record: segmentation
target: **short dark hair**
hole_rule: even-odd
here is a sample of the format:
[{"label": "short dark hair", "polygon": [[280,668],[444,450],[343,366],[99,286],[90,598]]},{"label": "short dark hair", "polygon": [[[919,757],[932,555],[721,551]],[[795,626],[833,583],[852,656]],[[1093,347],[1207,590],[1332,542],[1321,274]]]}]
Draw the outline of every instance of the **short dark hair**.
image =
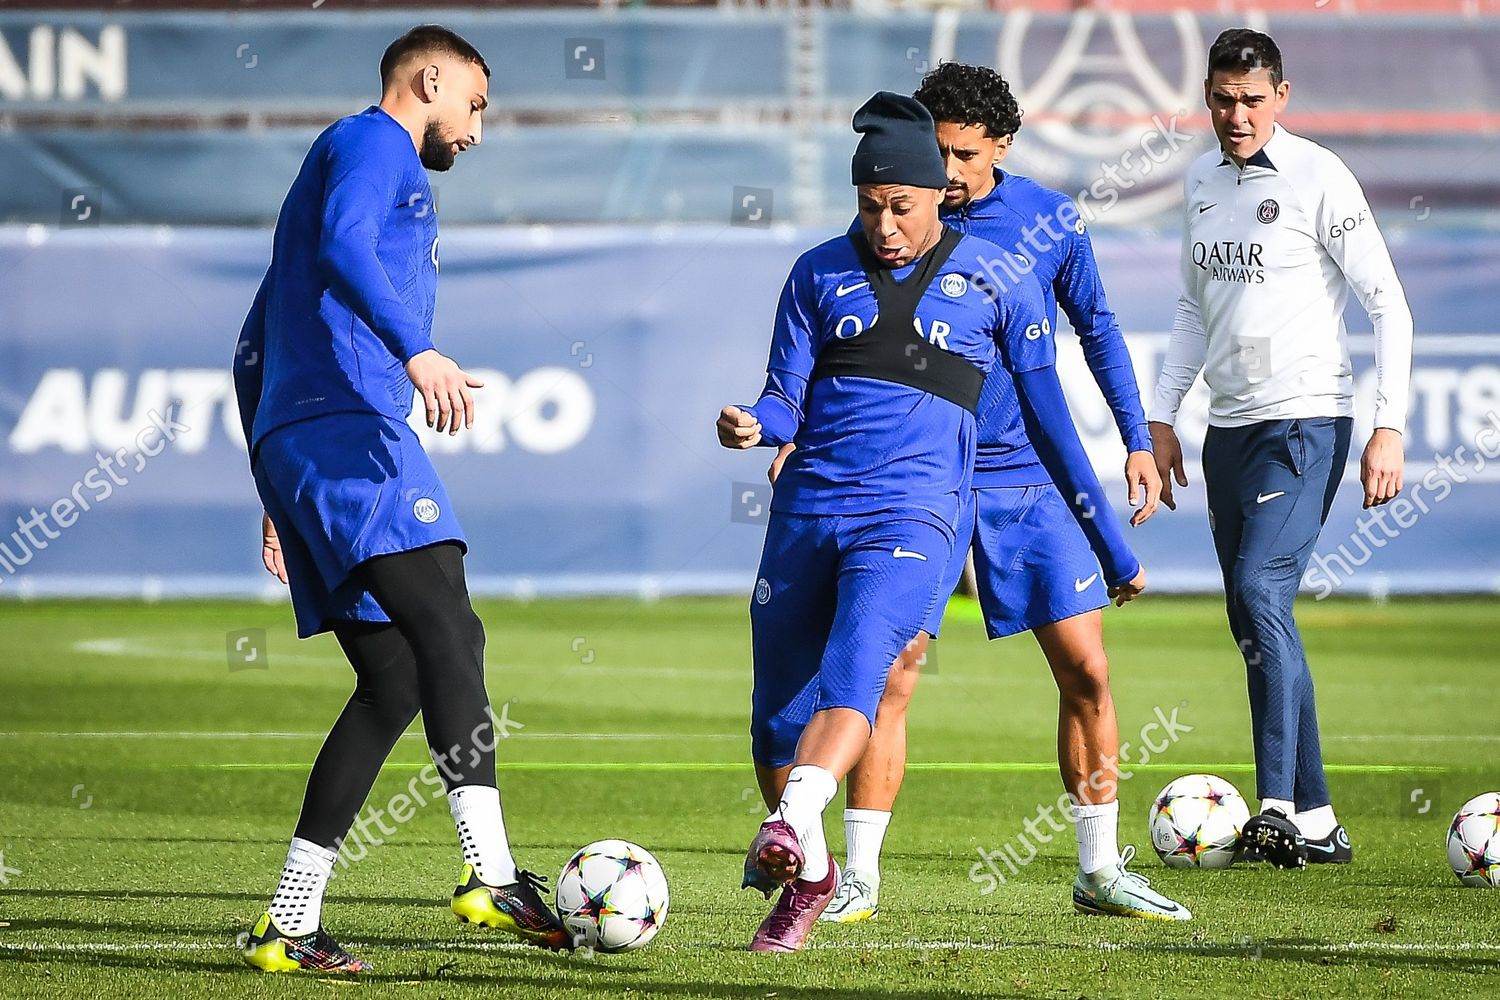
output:
[{"label": "short dark hair", "polygon": [[486,77],[490,77],[490,70],[478,50],[464,38],[446,27],[435,24],[427,24],[414,27],[389,45],[382,56],[380,70],[382,85],[388,83],[396,69],[407,57],[415,54],[452,56],[480,66]]},{"label": "short dark hair", "polygon": [[1260,69],[1268,69],[1273,87],[1279,87],[1284,78],[1282,56],[1278,46],[1269,35],[1249,28],[1231,28],[1222,32],[1211,46],[1208,57],[1208,80],[1218,71],[1235,72],[1253,72]]},{"label": "short dark hair", "polygon": [[932,114],[934,121],[983,126],[991,139],[1013,135],[1019,130],[1023,113],[1004,78],[990,67],[945,61],[925,76],[914,96]]}]

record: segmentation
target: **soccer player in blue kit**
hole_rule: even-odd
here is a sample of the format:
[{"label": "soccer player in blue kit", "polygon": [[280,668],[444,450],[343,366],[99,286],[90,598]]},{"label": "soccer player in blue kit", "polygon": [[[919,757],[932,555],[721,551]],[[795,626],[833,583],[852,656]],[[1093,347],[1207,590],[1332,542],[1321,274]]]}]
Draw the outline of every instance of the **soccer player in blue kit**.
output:
[{"label": "soccer player in blue kit", "polygon": [[326,740],[310,773],[299,821],[276,892],[244,945],[245,961],[266,971],[363,972],[371,966],[342,948],[322,927],[321,904],[337,853],[392,747],[420,710],[429,747],[455,819],[464,866],[450,906],[459,919],[505,929],[531,943],[557,949],[571,943],[533,874],[517,869],[507,841],[495,777],[495,732],[483,679],[484,628],[470,605],[462,563],[467,546],[443,487],[408,422],[415,388],[425,403],[427,425],[452,434],[472,425],[474,379],[433,347],[431,332],[438,267],[438,227],[426,170],[447,170],[460,152],[479,142],[490,71],[474,46],[444,27],[425,24],[394,41],[381,59],[381,103],[335,122],[315,140],[282,207],[274,237],[271,263],[245,322],[234,361],[235,385],[257,490],[264,506],[263,559],[268,570],[290,585],[299,637],[332,630],[355,671],[356,689]]},{"label": "soccer player in blue kit", "polygon": [[[948,180],[927,110],[912,98],[881,92],[855,114],[854,130],[863,134],[851,166],[859,200],[860,231],[835,238],[801,255],[779,301],[765,390],[753,406],[725,406],[716,429],[726,448],[796,444],[779,476],[751,611],[755,677],[751,723],[752,755],[763,798],[771,811],[746,853],[743,886],[782,893],[750,942],[752,951],[798,951],[838,886],[838,869],[826,846],[822,815],[841,781],[865,751],[891,662],[922,628],[940,599],[971,477],[981,392],[996,384],[1036,423],[1038,435],[1073,463],[1059,471],[1082,503],[1103,505],[1103,493],[1085,459],[1053,369],[1055,352],[1039,289],[1029,280],[1001,289],[985,282],[983,262],[1000,249],[942,226],[937,212]],[[1018,383],[1038,396],[1017,401]]]},{"label": "soccer player in blue kit", "polygon": [[[1079,857],[1072,902],[1081,913],[1187,920],[1189,911],[1150,889],[1139,875],[1127,871],[1117,844],[1118,728],[1109,682],[1101,609],[1112,598],[1123,604],[1141,592],[1145,576],[1105,503],[1069,504],[1079,491],[1066,480],[1068,465],[1087,463],[1083,456],[1058,457],[1018,408],[1015,395],[1000,379],[991,379],[981,400],[973,504],[966,512],[942,593],[952,593],[971,543],[987,632],[991,639],[1031,631],[1042,649],[1059,690],[1058,750],[1061,775],[1072,805]],[[1086,229],[1068,197],[1000,168],[1022,117],[1005,79],[988,67],[946,62],[926,76],[914,97],[933,115],[948,177],[941,212],[943,224],[1004,247],[994,280],[1004,283],[1033,278],[1042,289],[1049,332],[1060,304],[1080,339],[1086,361],[1111,408],[1128,455],[1125,470],[1131,503],[1144,501],[1131,522],[1139,525],[1155,511],[1161,487],[1130,356],[1104,293]],[[821,919],[847,923],[870,918],[878,911],[880,849],[906,769],[906,713],[929,637],[937,635],[944,611],[940,600],[920,634],[894,665],[882,698],[869,748],[850,774],[845,824],[849,853],[840,888]],[[1038,394],[1022,382],[1023,396]]]}]

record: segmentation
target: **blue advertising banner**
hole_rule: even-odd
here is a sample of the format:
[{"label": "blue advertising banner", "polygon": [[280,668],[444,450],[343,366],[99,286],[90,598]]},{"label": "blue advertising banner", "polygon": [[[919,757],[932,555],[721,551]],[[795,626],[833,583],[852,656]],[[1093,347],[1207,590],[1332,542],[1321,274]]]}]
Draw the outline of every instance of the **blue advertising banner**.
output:
[{"label": "blue advertising banner", "polygon": [[[446,229],[435,334],[439,347],[485,379],[475,430],[449,438],[422,431],[471,540],[470,568],[478,591],[502,594],[736,592],[750,586],[766,519],[768,450],[733,454],[718,447],[711,424],[723,403],[752,401],[761,385],[774,303],[792,260],[829,231],[737,226],[538,228]],[[269,233],[249,230],[111,228],[56,230],[35,226],[0,230],[0,595],[273,593],[279,588],[258,566],[258,513],[227,370],[243,316],[269,257]],[[1407,508],[1388,508],[1378,521],[1359,509],[1357,453],[1305,584],[1313,593],[1500,590],[1500,462],[1500,338],[1500,294],[1492,275],[1500,238],[1409,228],[1389,233],[1419,330],[1407,440]],[[1165,346],[1178,287],[1176,239],[1097,234],[1101,268],[1130,342],[1143,392],[1149,392]],[[1217,590],[1197,462],[1206,400],[1200,383],[1181,418],[1192,485],[1179,491],[1180,504],[1131,534],[1155,588]],[[1063,379],[1086,445],[1123,516],[1122,447],[1073,337],[1060,331]],[[1368,419],[1372,361],[1368,322],[1354,308],[1349,317],[1362,414]]]}]

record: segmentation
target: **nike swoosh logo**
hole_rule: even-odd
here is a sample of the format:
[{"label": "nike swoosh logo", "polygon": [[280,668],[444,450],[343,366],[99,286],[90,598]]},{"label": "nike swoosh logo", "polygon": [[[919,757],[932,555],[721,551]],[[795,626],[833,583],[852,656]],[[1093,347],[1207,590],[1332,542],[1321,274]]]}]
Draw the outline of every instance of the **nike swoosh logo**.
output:
[{"label": "nike swoosh logo", "polygon": [[867,286],[868,282],[866,281],[847,286],[840,284],[836,289],[836,297],[842,297],[854,291]]},{"label": "nike swoosh logo", "polygon": [[1198,209],[1199,215],[1215,207],[1217,203],[1212,203],[1207,205],[1199,206]]},{"label": "nike swoosh logo", "polygon": [[1179,905],[1172,902],[1152,900],[1142,896],[1128,889],[1124,889],[1124,893],[1128,896],[1147,904],[1153,906],[1166,912],[1176,912],[1180,909]]},{"label": "nike swoosh logo", "polygon": [[1265,494],[1259,494],[1256,500],[1257,504],[1262,504],[1271,500],[1285,495],[1285,491],[1279,491]]},{"label": "nike swoosh logo", "polygon": [[891,169],[893,165],[888,165],[884,166],[876,166],[872,168],[872,172],[881,172],[885,170]]},{"label": "nike swoosh logo", "polygon": [[1304,845],[1310,850],[1318,850],[1318,851],[1331,854],[1336,852],[1337,846],[1332,844],[1325,846],[1308,842]]},{"label": "nike swoosh logo", "polygon": [[1080,593],[1089,588],[1098,578],[1099,573],[1095,573],[1084,579],[1075,579],[1075,591]]},{"label": "nike swoosh logo", "polygon": [[928,561],[926,556],[920,553],[903,549],[898,545],[893,551],[893,556],[898,559],[903,558],[913,558]]}]

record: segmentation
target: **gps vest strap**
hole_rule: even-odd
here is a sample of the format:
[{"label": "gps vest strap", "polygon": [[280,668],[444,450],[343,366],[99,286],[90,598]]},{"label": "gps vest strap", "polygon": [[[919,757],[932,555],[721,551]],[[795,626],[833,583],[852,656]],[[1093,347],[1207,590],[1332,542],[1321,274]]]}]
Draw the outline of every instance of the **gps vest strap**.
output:
[{"label": "gps vest strap", "polygon": [[896,281],[891,269],[880,265],[861,232],[850,235],[880,309],[876,321],[870,328],[848,339],[834,339],[822,347],[809,381],[836,376],[854,376],[897,383],[937,395],[976,414],[985,374],[966,359],[932,344],[914,329],[916,306],[962,237],[958,231],[944,227],[943,236],[905,281]]}]

